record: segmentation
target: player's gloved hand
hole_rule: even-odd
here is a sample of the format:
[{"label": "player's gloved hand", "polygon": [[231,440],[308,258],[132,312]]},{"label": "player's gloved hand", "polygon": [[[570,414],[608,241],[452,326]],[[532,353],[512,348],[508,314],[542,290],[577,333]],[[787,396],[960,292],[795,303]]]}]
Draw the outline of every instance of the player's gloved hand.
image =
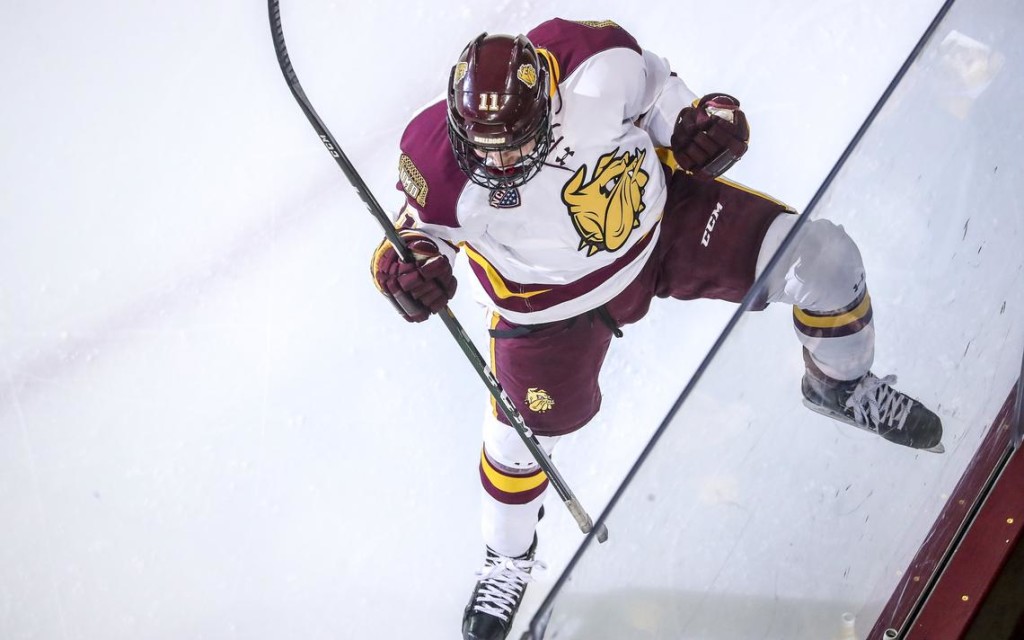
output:
[{"label": "player's gloved hand", "polygon": [[711,180],[725,172],[746,152],[749,135],[749,129],[746,118],[737,99],[726,94],[708,94],[701,98],[696,105],[684,108],[678,115],[671,140],[671,147],[675,160],[680,167],[700,179]]},{"label": "player's gloved hand", "polygon": [[415,259],[411,262],[402,262],[391,243],[385,240],[375,252],[371,269],[378,289],[391,300],[402,316],[409,322],[423,322],[431,314],[442,310],[455,293],[457,284],[448,258],[440,252],[436,244],[428,238],[418,235],[407,238],[407,244]]}]

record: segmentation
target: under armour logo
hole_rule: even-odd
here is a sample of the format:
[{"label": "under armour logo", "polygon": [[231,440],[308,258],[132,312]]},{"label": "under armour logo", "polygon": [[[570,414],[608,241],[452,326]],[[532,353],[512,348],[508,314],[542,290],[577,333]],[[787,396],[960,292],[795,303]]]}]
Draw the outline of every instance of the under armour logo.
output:
[{"label": "under armour logo", "polygon": [[556,157],[556,161],[559,165],[564,166],[566,165],[566,161],[569,157],[574,155],[576,153],[568,146],[564,148],[565,153],[563,155]]}]

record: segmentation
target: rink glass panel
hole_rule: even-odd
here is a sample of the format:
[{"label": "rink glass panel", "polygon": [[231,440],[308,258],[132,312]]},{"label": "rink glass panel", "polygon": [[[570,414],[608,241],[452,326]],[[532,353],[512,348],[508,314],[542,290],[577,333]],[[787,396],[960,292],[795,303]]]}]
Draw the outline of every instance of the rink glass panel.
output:
[{"label": "rink glass panel", "polygon": [[1021,371],[1024,307],[1024,173],[1018,150],[1024,147],[1024,55],[1018,29],[1024,22],[1024,5],[986,0],[962,0],[952,6],[832,182],[804,215],[841,223],[862,249],[877,335],[874,373],[898,375],[896,387],[929,405],[944,420],[944,455],[907,449],[804,409],[799,389],[803,366],[788,307],[738,314],[603,517],[611,536],[605,545],[588,538],[531,623],[532,636],[554,639],[691,638],[710,639],[867,637],[967,468]]}]

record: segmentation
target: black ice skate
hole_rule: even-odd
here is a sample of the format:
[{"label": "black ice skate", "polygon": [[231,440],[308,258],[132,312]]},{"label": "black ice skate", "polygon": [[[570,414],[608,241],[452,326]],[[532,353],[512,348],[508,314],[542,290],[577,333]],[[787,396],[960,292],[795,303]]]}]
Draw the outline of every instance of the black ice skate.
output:
[{"label": "black ice skate", "polygon": [[860,379],[851,381],[839,381],[826,376],[813,362],[805,348],[804,355],[806,371],[802,381],[802,390],[805,405],[810,409],[838,420],[875,433],[896,444],[943,454],[941,421],[938,416],[916,400],[894,389],[890,386],[896,382],[896,376],[877,377],[870,372]]},{"label": "black ice skate", "polygon": [[525,554],[514,558],[500,555],[487,547],[484,568],[478,572],[479,579],[465,610],[462,627],[464,640],[504,640],[510,631],[513,619],[523,598],[527,584],[531,579],[530,572],[534,566],[543,564],[533,560],[537,538]]}]

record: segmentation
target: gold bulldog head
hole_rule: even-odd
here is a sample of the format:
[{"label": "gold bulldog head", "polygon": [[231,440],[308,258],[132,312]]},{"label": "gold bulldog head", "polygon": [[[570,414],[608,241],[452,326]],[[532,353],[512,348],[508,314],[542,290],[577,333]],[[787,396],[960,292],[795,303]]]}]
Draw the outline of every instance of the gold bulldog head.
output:
[{"label": "gold bulldog head", "polygon": [[562,198],[581,238],[580,249],[587,247],[589,256],[601,250],[614,252],[623,246],[633,229],[639,225],[639,215],[645,208],[642,197],[650,175],[641,168],[646,154],[645,150],[634,149],[634,153],[625,152],[618,156],[615,150],[599,158],[591,180],[585,184],[587,165],[581,166],[563,188]]},{"label": "gold bulldog head", "polygon": [[530,387],[527,391],[526,401],[529,408],[534,412],[543,413],[548,411],[554,407],[555,402],[549,393],[542,389]]}]

